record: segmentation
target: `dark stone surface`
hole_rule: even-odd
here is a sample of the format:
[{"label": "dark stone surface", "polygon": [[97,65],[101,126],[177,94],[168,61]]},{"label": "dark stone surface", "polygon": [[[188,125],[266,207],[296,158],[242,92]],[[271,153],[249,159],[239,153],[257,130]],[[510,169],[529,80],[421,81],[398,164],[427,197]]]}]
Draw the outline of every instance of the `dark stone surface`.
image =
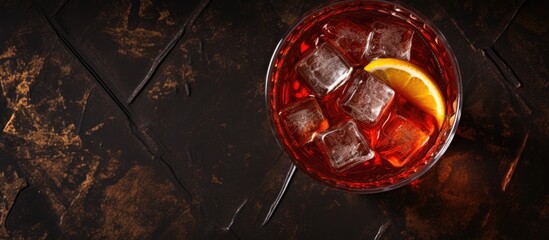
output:
[{"label": "dark stone surface", "polygon": [[0,138],[0,238],[19,239],[449,239],[549,239],[549,197],[546,178],[549,135],[549,69],[549,22],[546,17],[545,4],[539,1],[406,1],[434,23],[443,32],[457,56],[463,78],[464,106],[458,133],[447,152],[437,165],[420,179],[405,187],[381,194],[359,195],[331,189],[316,182],[295,168],[276,142],[271,132],[264,104],[264,78],[272,52],[284,32],[305,12],[318,5],[321,1],[90,1],[70,0],[48,1],[11,1],[0,2],[0,120],[3,126]]}]

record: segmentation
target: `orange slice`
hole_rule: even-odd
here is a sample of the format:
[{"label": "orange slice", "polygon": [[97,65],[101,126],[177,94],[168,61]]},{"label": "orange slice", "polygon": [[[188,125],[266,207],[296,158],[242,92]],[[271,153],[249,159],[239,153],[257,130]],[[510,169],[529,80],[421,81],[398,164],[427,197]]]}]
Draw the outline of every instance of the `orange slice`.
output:
[{"label": "orange slice", "polygon": [[419,67],[407,61],[391,58],[379,58],[369,63],[364,69],[383,80],[397,92],[403,96],[408,100],[427,113],[435,117],[440,128],[446,116],[445,111],[444,99],[438,87],[434,82],[432,78]]}]

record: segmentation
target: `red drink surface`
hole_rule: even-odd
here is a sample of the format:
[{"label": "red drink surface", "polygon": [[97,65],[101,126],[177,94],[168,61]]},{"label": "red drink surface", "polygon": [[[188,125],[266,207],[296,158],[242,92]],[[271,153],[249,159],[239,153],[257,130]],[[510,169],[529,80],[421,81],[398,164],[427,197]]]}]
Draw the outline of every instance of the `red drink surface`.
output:
[{"label": "red drink surface", "polygon": [[[365,44],[360,40],[342,40],[335,37],[342,28],[355,37],[367,36],[373,24],[400,27],[411,30],[402,39],[411,35],[411,50],[409,54],[409,61],[418,66],[435,80],[445,99],[456,99],[456,85],[450,83],[455,80],[453,67],[446,51],[434,33],[408,12],[388,3],[380,2],[348,2],[346,3],[333,5],[307,17],[293,29],[278,49],[272,63],[274,70],[270,74],[268,102],[273,123],[281,143],[299,167],[310,175],[333,186],[350,190],[364,191],[386,187],[409,177],[429,163],[437,144],[441,144],[440,130],[434,117],[424,112],[396,92],[378,121],[374,122],[360,121],[349,114],[349,110],[342,107],[346,93],[352,87],[355,78],[364,73],[363,67],[374,58],[383,56],[361,55]],[[308,56],[323,44],[330,44],[353,69],[351,75],[336,88],[325,93],[321,93],[311,85],[297,69],[300,61]],[[333,129],[343,126],[350,121],[354,122],[368,145],[375,153],[373,158],[344,170],[335,169],[330,162],[330,156],[320,136]],[[287,109],[305,102],[303,105],[312,105],[310,99],[315,99],[322,112],[325,120],[310,124],[308,131],[319,131],[314,135],[296,135],[286,123]],[[452,109],[452,103],[448,100],[447,109]],[[374,48],[373,53],[384,52]],[[442,128],[448,128],[446,120]]]}]

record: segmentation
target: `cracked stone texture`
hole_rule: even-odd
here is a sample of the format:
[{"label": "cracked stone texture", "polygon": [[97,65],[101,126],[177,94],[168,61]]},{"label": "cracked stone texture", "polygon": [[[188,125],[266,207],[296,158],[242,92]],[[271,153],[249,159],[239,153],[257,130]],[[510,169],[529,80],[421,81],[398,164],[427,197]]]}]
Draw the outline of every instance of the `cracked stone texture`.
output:
[{"label": "cracked stone texture", "polygon": [[11,209],[16,198],[20,191],[27,187],[27,183],[25,179],[20,177],[16,170],[12,166],[8,166],[7,168],[0,172],[0,180],[3,184],[0,188],[0,195],[2,199],[0,207],[0,237],[5,238],[9,237],[8,233],[5,226],[5,221]]},{"label": "cracked stone texture", "polygon": [[548,90],[549,34],[543,3],[529,0],[498,1],[405,1],[439,27],[456,54],[462,74],[464,95],[462,119],[454,141],[441,161],[423,177],[403,188],[375,195],[357,195],[327,188],[295,169],[272,135],[264,104],[264,78],[272,52],[283,33],[307,11],[322,1],[167,1],[163,0],[107,1],[60,0],[50,1],[10,0],[0,3],[0,144],[0,238],[17,239],[317,239],[332,238],[355,239],[470,239],[549,239],[549,196],[546,178],[549,135],[549,103],[546,96]]}]

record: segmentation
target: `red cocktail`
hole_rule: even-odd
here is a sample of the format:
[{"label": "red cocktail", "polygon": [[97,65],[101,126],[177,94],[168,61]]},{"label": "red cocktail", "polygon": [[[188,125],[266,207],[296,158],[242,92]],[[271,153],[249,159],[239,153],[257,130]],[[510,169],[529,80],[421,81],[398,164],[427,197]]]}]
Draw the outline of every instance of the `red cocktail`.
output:
[{"label": "red cocktail", "polygon": [[344,1],[325,5],[305,15],[280,42],[272,58],[267,77],[266,89],[268,110],[275,133],[280,143],[299,168],[320,181],[342,189],[361,192],[377,192],[392,189],[408,183],[428,170],[442,155],[448,146],[456,130],[461,106],[461,81],[456,60],[442,34],[430,23],[407,7],[383,1]]}]

